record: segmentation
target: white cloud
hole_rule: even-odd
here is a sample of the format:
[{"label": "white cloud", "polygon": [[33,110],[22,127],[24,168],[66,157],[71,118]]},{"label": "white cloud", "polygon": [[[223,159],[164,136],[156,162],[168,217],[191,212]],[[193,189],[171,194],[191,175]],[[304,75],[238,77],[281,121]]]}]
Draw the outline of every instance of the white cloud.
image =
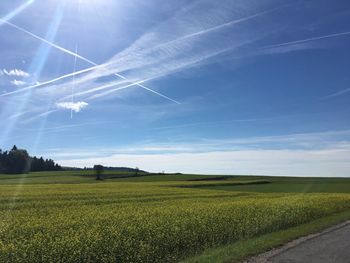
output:
[{"label": "white cloud", "polygon": [[[332,131],[320,133],[296,134],[277,136],[242,138],[223,140],[203,140],[199,142],[183,143],[154,143],[138,144],[134,146],[111,148],[83,149],[61,149],[51,150],[47,154],[66,166],[91,166],[98,163],[108,166],[126,166],[133,167],[137,166],[147,170],[156,172],[160,171],[192,173],[217,174],[253,174],[276,175],[305,176],[350,176],[350,130]],[[266,141],[270,144],[265,145]]]},{"label": "white cloud", "polygon": [[139,167],[146,170],[157,172],[163,170],[169,172],[199,173],[208,174],[245,174],[274,175],[305,176],[350,176],[350,149],[342,150],[330,150],[309,151],[305,150],[252,150],[222,151],[198,153],[146,154],[118,154],[105,157],[101,157],[77,159],[60,159],[59,163],[66,166],[91,166],[98,163],[107,166],[120,166]]},{"label": "white cloud", "polygon": [[67,109],[71,110],[75,112],[79,112],[84,108],[88,106],[88,103],[81,101],[79,102],[62,102],[56,103],[56,105],[58,108]]},{"label": "white cloud", "polygon": [[[116,148],[113,147],[93,149],[57,149],[51,149],[50,153],[56,156],[67,158],[71,157],[70,152],[76,152],[85,153],[90,152],[89,156],[107,156],[117,154],[136,154],[140,155],[147,154],[162,154],[199,153],[223,151],[236,151],[259,150],[304,150],[313,151],[333,149],[339,150],[350,149],[350,130],[342,130],[338,131],[332,131],[308,133],[290,134],[270,136],[251,137],[247,137],[217,140],[218,139],[211,139],[199,138],[190,142],[180,141],[167,142],[153,141],[140,142],[123,147],[119,146]],[[45,128],[45,130],[52,130],[56,131],[60,128],[72,129],[72,125],[65,125],[67,126]],[[101,122],[95,122],[78,124],[74,125],[76,127],[95,124],[101,124]],[[34,129],[33,131],[38,131]]]},{"label": "white cloud", "polygon": [[12,84],[16,86],[21,86],[26,84],[26,82],[19,80],[14,79],[14,80],[11,81],[11,85]]},{"label": "white cloud", "polygon": [[30,74],[20,69],[15,69],[17,68],[9,70],[4,69],[3,68],[2,73],[8,76],[25,77],[29,77],[30,75]]}]

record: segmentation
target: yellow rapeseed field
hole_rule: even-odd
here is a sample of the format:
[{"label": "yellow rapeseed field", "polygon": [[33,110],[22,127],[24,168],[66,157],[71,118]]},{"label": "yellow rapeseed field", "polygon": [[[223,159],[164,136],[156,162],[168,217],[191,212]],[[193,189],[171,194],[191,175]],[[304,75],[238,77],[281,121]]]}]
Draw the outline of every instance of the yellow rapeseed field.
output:
[{"label": "yellow rapeseed field", "polygon": [[175,262],[198,253],[204,249],[232,243],[240,239],[291,227],[330,214],[350,209],[350,195],[337,193],[265,193],[243,192],[174,187],[179,182],[136,182],[106,181],[101,183],[59,184],[24,184],[0,185],[0,262],[7,262]]}]

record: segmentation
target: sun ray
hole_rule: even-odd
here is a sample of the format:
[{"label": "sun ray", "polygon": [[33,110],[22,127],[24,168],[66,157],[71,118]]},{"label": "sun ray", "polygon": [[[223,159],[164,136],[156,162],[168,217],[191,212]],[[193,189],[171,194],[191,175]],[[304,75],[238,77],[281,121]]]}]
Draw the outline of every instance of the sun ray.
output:
[{"label": "sun ray", "polygon": [[[45,44],[41,44],[38,49],[36,54],[29,67],[27,71],[31,73],[32,76],[30,81],[35,83],[40,76],[48,57],[51,47]],[[26,92],[16,104],[15,112],[11,109],[12,113],[17,117],[11,119],[6,126],[4,130],[0,139],[0,144],[3,143],[16,125],[18,120],[22,114],[25,110],[30,100],[32,92]],[[61,3],[57,8],[54,18],[50,24],[46,34],[47,39],[53,40],[55,38],[57,31],[62,19],[63,11],[63,7]]]},{"label": "sun ray", "polygon": [[33,3],[36,1],[34,0],[29,0],[27,1],[9,13],[1,18],[3,21],[0,21],[0,26],[1,26],[6,23],[4,21],[8,21],[12,19],[12,18],[16,16],[28,7]]}]

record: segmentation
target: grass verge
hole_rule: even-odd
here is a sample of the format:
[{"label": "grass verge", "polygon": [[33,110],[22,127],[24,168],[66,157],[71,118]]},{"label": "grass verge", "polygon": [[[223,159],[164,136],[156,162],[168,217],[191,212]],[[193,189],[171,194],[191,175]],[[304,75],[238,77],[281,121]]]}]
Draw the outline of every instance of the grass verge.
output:
[{"label": "grass verge", "polygon": [[331,226],[345,221],[350,219],[350,210],[346,211],[322,218],[313,221],[299,226],[290,228],[285,230],[279,231],[248,239],[239,241],[229,245],[206,250],[201,254],[187,259],[181,262],[184,263],[192,263],[233,262],[239,262],[250,257],[282,245],[297,238],[321,231]]}]

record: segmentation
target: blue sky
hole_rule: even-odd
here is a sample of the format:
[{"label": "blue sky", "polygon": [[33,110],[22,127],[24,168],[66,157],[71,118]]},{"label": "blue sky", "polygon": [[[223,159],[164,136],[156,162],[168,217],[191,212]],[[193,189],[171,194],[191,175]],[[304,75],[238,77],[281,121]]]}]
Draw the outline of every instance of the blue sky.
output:
[{"label": "blue sky", "polygon": [[31,153],[53,158],[63,165],[78,166],[90,166],[96,163],[117,166],[131,166],[153,171],[242,174],[349,176],[350,166],[350,73],[350,2],[345,0],[294,1],[276,0],[221,0],[144,1],[86,0],[32,0],[28,1],[8,0],[0,3],[0,147],[5,150],[15,144]]}]

